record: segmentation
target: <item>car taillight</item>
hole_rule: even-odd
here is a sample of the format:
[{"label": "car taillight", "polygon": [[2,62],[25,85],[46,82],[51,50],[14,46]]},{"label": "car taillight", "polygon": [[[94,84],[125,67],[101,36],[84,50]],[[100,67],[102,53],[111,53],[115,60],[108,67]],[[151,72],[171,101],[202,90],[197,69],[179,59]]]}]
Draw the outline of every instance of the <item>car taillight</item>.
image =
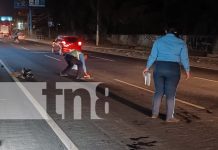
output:
[{"label": "car taillight", "polygon": [[82,46],[82,42],[80,40],[78,43],[78,46]]}]

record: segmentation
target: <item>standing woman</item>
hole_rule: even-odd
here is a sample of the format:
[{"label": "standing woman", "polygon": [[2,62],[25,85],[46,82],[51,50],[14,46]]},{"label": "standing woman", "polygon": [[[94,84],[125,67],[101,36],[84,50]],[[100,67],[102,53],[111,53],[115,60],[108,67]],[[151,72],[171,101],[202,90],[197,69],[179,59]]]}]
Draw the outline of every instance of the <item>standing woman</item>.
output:
[{"label": "standing woman", "polygon": [[157,118],[159,114],[159,110],[161,102],[163,96],[166,95],[167,108],[165,109],[167,110],[166,117],[166,122],[178,122],[179,120],[174,117],[175,99],[176,91],[180,78],[180,62],[183,66],[186,73],[186,79],[189,79],[190,75],[190,70],[188,54],[187,46],[185,42],[181,39],[177,37],[176,36],[177,32],[175,28],[170,28],[168,29],[170,30],[166,31],[166,35],[161,37],[155,41],[152,48],[151,53],[148,59],[146,68],[143,70],[143,74],[144,73],[148,72],[150,67],[154,64],[154,70],[153,74],[155,89],[155,91],[152,104],[152,118]]}]

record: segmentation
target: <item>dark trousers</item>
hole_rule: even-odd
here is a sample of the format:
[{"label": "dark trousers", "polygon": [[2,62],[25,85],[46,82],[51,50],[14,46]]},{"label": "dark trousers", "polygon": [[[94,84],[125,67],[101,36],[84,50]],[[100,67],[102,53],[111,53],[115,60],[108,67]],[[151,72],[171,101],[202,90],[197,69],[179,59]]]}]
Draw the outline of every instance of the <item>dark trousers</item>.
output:
[{"label": "dark trousers", "polygon": [[158,115],[162,97],[163,97],[164,94],[166,97],[167,115],[166,113],[167,119],[170,119],[174,117],[175,99],[176,91],[180,78],[180,66],[179,64],[175,62],[157,61],[155,64],[154,73],[153,73],[155,88],[155,93],[153,99],[153,105],[152,112],[154,115]]},{"label": "dark trousers", "polygon": [[65,61],[66,61],[68,65],[67,66],[61,73],[64,74],[68,73],[71,69],[72,69],[73,65],[77,65],[78,66],[77,77],[78,78],[82,77],[83,75],[83,73],[82,62],[76,58],[71,55],[67,54],[65,56]]}]

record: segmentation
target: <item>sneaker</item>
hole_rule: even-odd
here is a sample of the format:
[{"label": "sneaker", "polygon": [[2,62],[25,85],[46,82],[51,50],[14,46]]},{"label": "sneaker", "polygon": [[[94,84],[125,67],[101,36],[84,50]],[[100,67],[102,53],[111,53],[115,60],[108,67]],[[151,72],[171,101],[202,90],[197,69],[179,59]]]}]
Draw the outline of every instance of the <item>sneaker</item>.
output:
[{"label": "sneaker", "polygon": [[171,123],[176,123],[180,121],[179,119],[175,118],[172,118],[168,119],[165,121],[170,123],[173,122]]},{"label": "sneaker", "polygon": [[158,117],[158,115],[153,114],[151,117],[153,119],[159,118]]},{"label": "sneaker", "polygon": [[61,73],[60,74],[61,77],[65,77],[69,75]]},{"label": "sneaker", "polygon": [[89,75],[84,75],[85,80],[86,79],[90,79],[92,77]]}]

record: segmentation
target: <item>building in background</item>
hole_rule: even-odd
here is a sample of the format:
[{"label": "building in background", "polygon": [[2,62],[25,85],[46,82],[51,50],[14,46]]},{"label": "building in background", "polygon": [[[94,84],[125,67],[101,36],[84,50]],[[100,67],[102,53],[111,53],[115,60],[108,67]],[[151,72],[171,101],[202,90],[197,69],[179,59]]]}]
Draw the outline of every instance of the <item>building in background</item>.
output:
[{"label": "building in background", "polygon": [[12,32],[12,28],[14,24],[13,23],[13,18],[10,16],[0,16],[0,38],[10,37]]},{"label": "building in background", "polygon": [[45,6],[45,0],[14,0],[14,7],[16,11],[15,15],[15,19],[16,29],[22,30],[27,34],[31,35],[34,34],[43,28],[43,26],[46,26],[46,28],[48,28],[47,25],[48,17],[48,16],[44,8]]}]

